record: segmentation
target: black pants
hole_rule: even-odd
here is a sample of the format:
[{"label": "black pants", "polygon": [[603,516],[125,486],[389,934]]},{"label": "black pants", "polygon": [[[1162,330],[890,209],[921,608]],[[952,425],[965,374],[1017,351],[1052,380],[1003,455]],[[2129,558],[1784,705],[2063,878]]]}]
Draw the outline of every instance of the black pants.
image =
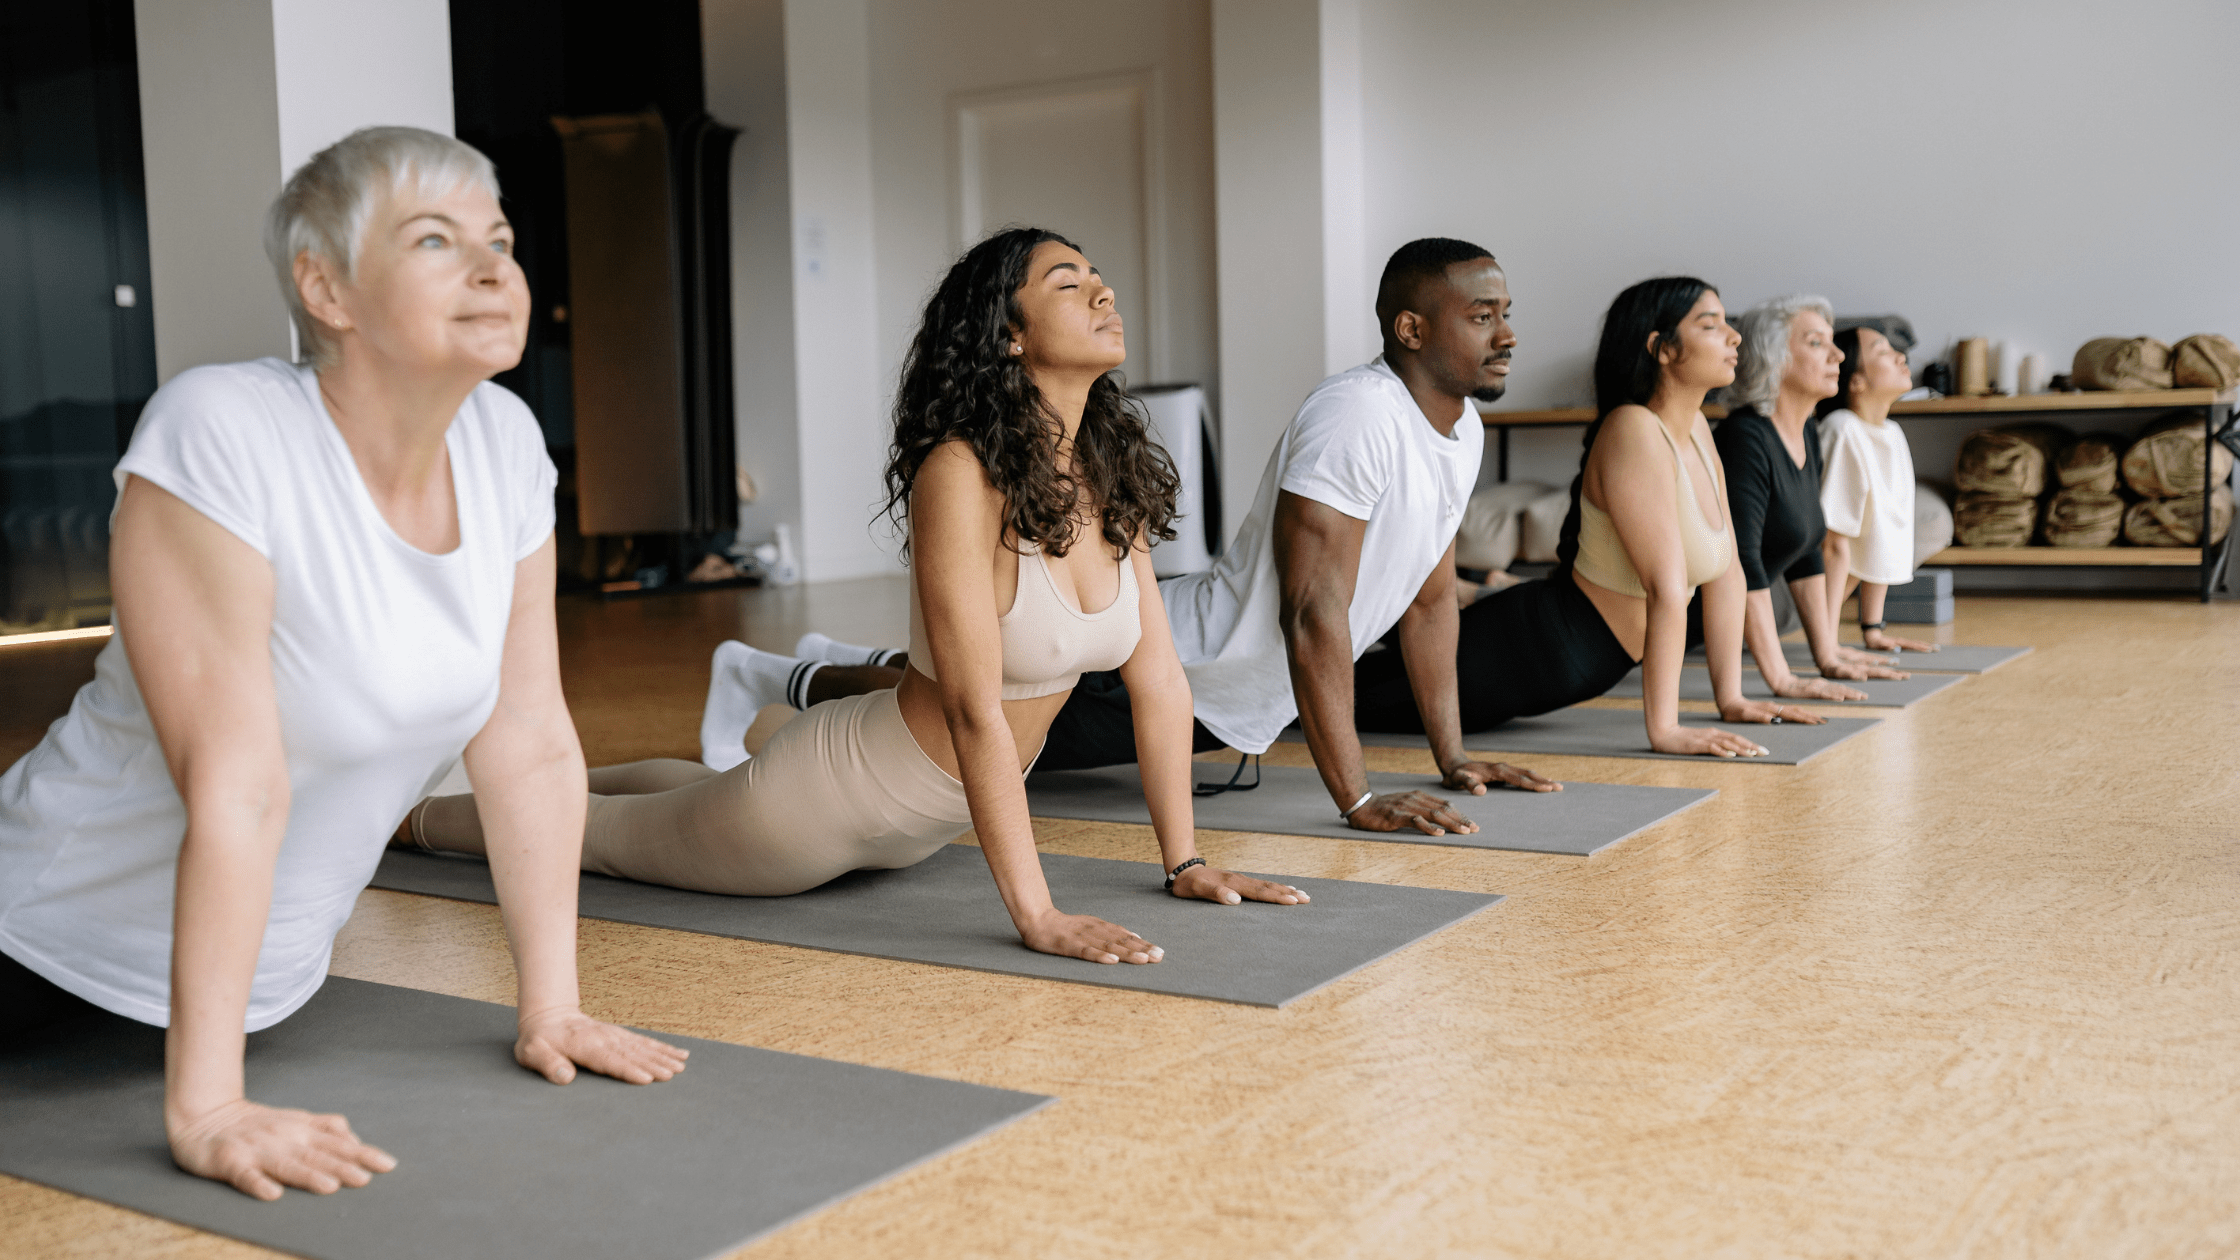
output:
[{"label": "black pants", "polygon": [[[1546,580],[1528,581],[1484,597],[1461,611],[1457,658],[1457,687],[1462,731],[1484,731],[1514,718],[1538,715],[1604,694],[1637,664],[1612,634],[1600,612],[1564,571]],[[1424,730],[1400,649],[1395,645],[1363,656],[1355,666],[1356,724],[1363,732],[1420,733]]]},{"label": "black pants", "polygon": [[101,1009],[58,987],[5,954],[0,952],[0,1045],[12,1043],[20,1037],[46,1026],[97,1012]]},{"label": "black pants", "polygon": [[[1035,770],[1075,770],[1134,763],[1138,760],[1130,698],[1117,670],[1084,673],[1063,707],[1053,720],[1045,744],[1034,765]],[[1192,752],[1199,753],[1221,749],[1227,744],[1193,718]]]}]

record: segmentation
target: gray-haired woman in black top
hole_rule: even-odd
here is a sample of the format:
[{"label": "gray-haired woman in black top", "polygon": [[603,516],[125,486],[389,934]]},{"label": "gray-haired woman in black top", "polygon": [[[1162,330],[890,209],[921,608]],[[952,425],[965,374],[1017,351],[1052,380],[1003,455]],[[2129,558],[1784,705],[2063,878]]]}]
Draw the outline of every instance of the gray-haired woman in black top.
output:
[{"label": "gray-haired woman in black top", "polygon": [[[1735,383],[1726,393],[1734,407],[1713,435],[1727,478],[1728,501],[1747,590],[1744,639],[1774,694],[1797,699],[1864,700],[1866,695],[1833,679],[1903,678],[1909,675],[1872,663],[1876,658],[1840,646],[1826,596],[1822,544],[1826,530],[1820,502],[1821,457],[1814,404],[1836,392],[1842,353],[1834,344],[1832,308],[1822,298],[1790,295],[1747,311],[1737,322],[1742,341]],[[1789,670],[1780,641],[1769,588],[1777,576],[1790,584],[1821,678],[1798,677]]]}]

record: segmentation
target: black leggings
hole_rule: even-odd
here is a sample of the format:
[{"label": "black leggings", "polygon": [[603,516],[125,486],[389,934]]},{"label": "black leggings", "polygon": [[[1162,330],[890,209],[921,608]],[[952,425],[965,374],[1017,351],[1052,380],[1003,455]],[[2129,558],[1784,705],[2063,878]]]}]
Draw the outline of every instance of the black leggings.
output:
[{"label": "black leggings", "polygon": [[11,1044],[23,1036],[48,1025],[98,1012],[99,1008],[60,988],[5,954],[0,952],[0,1045]]},{"label": "black leggings", "polygon": [[[1598,609],[1564,569],[1547,579],[1528,581],[1484,597],[1461,610],[1457,660],[1457,687],[1462,731],[1484,731],[1514,718],[1543,714],[1605,693],[1637,664],[1616,639]],[[1363,732],[1422,733],[1424,729],[1397,643],[1362,657],[1355,666],[1356,725]]]},{"label": "black leggings", "polygon": [[[1050,726],[1045,743],[1033,767],[1037,771],[1076,770],[1135,763],[1138,759],[1130,698],[1117,670],[1084,673]],[[1217,750],[1227,745],[1193,718],[1193,754]]]}]

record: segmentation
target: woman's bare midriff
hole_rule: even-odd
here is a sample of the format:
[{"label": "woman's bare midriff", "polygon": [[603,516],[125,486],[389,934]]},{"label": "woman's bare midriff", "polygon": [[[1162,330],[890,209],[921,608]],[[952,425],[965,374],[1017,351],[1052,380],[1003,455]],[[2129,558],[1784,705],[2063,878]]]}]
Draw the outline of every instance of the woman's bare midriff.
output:
[{"label": "woman's bare midriff", "polygon": [[[940,685],[913,667],[906,669],[897,690],[898,706],[906,725],[923,753],[952,778],[961,778],[957,756],[943,709]],[[1070,690],[1030,699],[1002,701],[1003,714],[1012,734],[1022,773],[1039,753],[1055,716],[1070,695]]]},{"label": "woman's bare midriff", "polygon": [[1593,582],[1572,569],[1572,578],[1580,589],[1597,608],[1611,631],[1631,658],[1637,662],[1641,660],[1645,649],[1647,600],[1612,591]]}]

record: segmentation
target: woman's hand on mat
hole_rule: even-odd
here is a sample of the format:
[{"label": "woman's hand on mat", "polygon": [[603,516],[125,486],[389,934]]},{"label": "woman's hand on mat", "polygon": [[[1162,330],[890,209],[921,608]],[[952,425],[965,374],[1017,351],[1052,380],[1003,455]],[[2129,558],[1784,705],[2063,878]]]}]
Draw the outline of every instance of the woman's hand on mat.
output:
[{"label": "woman's hand on mat", "polygon": [[553,1008],[522,1017],[514,1053],[519,1064],[558,1085],[571,1083],[579,1066],[635,1085],[669,1080],[684,1069],[689,1052],[619,1026],[592,1019],[577,1008]]},{"label": "woman's hand on mat", "polygon": [[1529,769],[1502,763],[1487,763],[1479,761],[1465,761],[1447,771],[1443,777],[1443,785],[1448,789],[1469,791],[1476,795],[1483,795],[1489,785],[1498,783],[1516,789],[1539,792],[1563,791],[1562,785]]},{"label": "woman's hand on mat", "polygon": [[1124,928],[1092,916],[1067,914],[1052,907],[1018,927],[1028,948],[1053,955],[1078,958],[1097,963],[1154,964],[1163,958],[1163,949]]},{"label": "woman's hand on mat", "polygon": [[1856,680],[1865,679],[1905,679],[1910,677],[1909,673],[1878,664],[1866,664],[1842,661],[1821,665],[1822,678],[1836,678]]},{"label": "woman's hand on mat", "polygon": [[268,1107],[240,1097],[182,1123],[168,1124],[170,1149],[178,1166],[189,1173],[228,1184],[248,1195],[268,1202],[280,1198],[286,1186],[328,1195],[345,1186],[363,1187],[375,1174],[392,1170],[398,1161],[386,1153],[359,1140],[341,1115]]},{"label": "woman's hand on mat", "polygon": [[1921,653],[1933,653],[1939,649],[1935,644],[1894,636],[1881,631],[1870,631],[1863,635],[1864,645],[1871,650],[1885,652],[1900,650]]},{"label": "woman's hand on mat", "polygon": [[1650,744],[1653,751],[1670,754],[1728,757],[1751,757],[1767,755],[1768,750],[1744,736],[1715,728],[1700,728],[1677,726],[1665,731],[1650,734]]},{"label": "woman's hand on mat", "polygon": [[1835,658],[1840,662],[1863,665],[1886,666],[1894,663],[1882,650],[1863,650],[1839,644],[1834,650]]},{"label": "woman's hand on mat", "polygon": [[1176,878],[1172,892],[1177,897],[1202,899],[1226,905],[1239,905],[1243,899],[1280,904],[1303,904],[1311,900],[1308,894],[1293,887],[1200,865],[1188,869]]},{"label": "woman's hand on mat", "polygon": [[1353,829],[1376,832],[1390,832],[1412,827],[1428,835],[1438,836],[1452,830],[1457,834],[1473,834],[1479,829],[1477,825],[1454,810],[1452,803],[1443,798],[1419,791],[1404,791],[1374,797],[1352,812],[1348,820]]},{"label": "woman's hand on mat", "polygon": [[[1791,674],[1786,680],[1768,683],[1776,695],[1786,699],[1809,699],[1831,701],[1855,701],[1867,699],[1865,692],[1844,686],[1828,677],[1808,678]],[[1782,717],[1787,720],[1785,712]],[[1770,717],[1762,720],[1770,721]]]},{"label": "woman's hand on mat", "polygon": [[1817,725],[1826,723],[1824,717],[1794,706],[1770,701],[1739,700],[1728,704],[1721,704],[1721,719],[1727,722],[1769,724],[1778,721],[1791,724]]}]

